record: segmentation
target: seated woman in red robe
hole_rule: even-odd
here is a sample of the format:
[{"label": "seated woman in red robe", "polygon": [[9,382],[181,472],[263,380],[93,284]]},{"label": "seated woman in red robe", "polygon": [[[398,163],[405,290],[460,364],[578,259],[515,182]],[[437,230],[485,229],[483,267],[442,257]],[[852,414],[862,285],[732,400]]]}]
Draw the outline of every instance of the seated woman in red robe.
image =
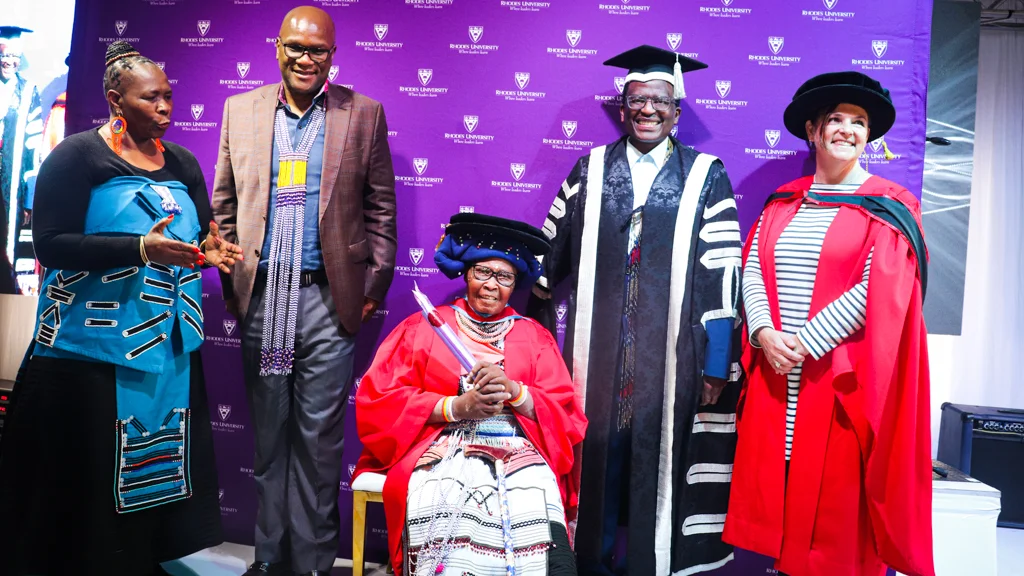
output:
[{"label": "seated woman in red robe", "polygon": [[791,576],[882,576],[888,566],[912,576],[933,576],[928,363],[922,305],[928,275],[918,200],[904,187],[869,173],[858,162],[867,142],[879,140],[893,125],[896,115],[889,92],[873,79],[856,71],[818,75],[801,86],[783,115],[786,129],[809,142],[816,161],[816,173],[786,184],[770,197],[744,248],[743,294],[748,340],[744,342],[743,361],[747,379],[737,412],[738,439],[724,541],[777,559],[774,567]]},{"label": "seated woman in red robe", "polygon": [[477,360],[468,373],[421,313],[406,318],[382,343],[356,394],[357,429],[364,448],[354,475],[369,471],[388,474],[383,493],[392,563],[399,575],[577,574],[567,534],[567,519],[574,519],[578,481],[573,477],[574,447],[582,441],[587,423],[555,340],[542,326],[516,313],[507,303],[515,286],[531,286],[542,270],[538,258],[548,251],[548,242],[540,230],[520,222],[476,214],[453,215],[434,259],[448,278],[464,278],[467,296],[436,310]]}]

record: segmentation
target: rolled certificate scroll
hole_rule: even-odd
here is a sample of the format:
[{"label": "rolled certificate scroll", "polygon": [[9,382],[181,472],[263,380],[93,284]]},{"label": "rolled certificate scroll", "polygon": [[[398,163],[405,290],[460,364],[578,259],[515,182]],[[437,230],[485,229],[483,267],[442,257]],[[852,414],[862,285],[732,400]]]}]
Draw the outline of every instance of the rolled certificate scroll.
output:
[{"label": "rolled certificate scroll", "polygon": [[424,315],[437,334],[457,359],[466,372],[470,372],[476,363],[476,359],[452,329],[443,319],[425,295],[418,289],[418,285],[414,282],[413,294]]}]

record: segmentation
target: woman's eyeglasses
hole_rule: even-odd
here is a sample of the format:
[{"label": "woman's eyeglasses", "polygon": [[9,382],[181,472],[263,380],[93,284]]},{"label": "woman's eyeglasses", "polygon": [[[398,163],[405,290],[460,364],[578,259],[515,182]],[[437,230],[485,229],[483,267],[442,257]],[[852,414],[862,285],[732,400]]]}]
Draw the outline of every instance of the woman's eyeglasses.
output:
[{"label": "woman's eyeglasses", "polygon": [[485,282],[494,277],[498,284],[504,287],[510,287],[514,286],[516,279],[516,275],[508,272],[493,270],[485,266],[473,265],[473,276],[477,281]]}]

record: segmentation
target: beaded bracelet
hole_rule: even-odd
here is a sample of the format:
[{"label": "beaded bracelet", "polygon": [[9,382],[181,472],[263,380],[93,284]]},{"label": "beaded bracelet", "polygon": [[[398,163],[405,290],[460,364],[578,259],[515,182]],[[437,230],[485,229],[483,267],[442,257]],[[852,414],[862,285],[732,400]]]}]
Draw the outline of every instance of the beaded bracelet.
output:
[{"label": "beaded bracelet", "polygon": [[509,403],[512,407],[517,407],[525,403],[527,396],[528,390],[528,386],[520,382],[520,392],[518,396],[514,399],[510,400]]},{"label": "beaded bracelet", "polygon": [[454,401],[456,397],[452,396],[448,396],[443,399],[442,406],[442,415],[447,423],[457,422],[458,420],[454,414]]}]

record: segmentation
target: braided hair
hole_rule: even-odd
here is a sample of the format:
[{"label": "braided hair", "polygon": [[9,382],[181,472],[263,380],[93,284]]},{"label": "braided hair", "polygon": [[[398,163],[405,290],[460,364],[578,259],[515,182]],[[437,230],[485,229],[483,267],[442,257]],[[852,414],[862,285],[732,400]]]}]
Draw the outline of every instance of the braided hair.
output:
[{"label": "braided hair", "polygon": [[103,83],[104,91],[117,90],[122,86],[124,79],[124,73],[132,71],[135,67],[145,64],[156,64],[151,60],[143,56],[130,44],[124,41],[116,41],[108,45],[105,56],[106,65]]}]

